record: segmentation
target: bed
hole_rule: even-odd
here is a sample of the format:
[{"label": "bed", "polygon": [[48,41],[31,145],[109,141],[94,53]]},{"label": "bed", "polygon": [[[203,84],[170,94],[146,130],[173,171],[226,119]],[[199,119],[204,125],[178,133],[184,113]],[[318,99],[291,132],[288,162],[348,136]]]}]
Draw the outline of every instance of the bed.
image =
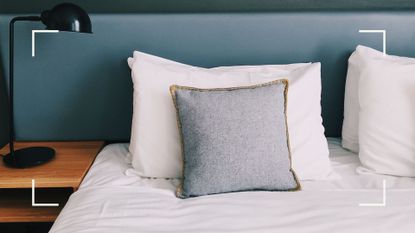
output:
[{"label": "bed", "polygon": [[[194,14],[101,14],[92,16],[94,34],[85,39],[72,34],[60,39],[60,43],[50,43],[46,52],[53,52],[53,61],[46,59],[35,60],[21,55],[20,62],[26,65],[16,76],[17,86],[37,86],[39,82],[46,85],[16,96],[16,140],[100,140],[129,142],[131,131],[133,88],[126,60],[134,49],[180,62],[203,67],[242,65],[283,64],[298,62],[321,62],[321,113],[330,151],[330,163],[334,170],[334,180],[301,181],[302,190],[298,192],[242,192],[204,196],[182,200],[176,197],[175,192],[180,180],[141,178],[132,167],[127,143],[110,144],[102,150],[80,187],[71,197],[51,229],[51,233],[87,232],[267,232],[415,232],[415,179],[395,176],[375,175],[360,168],[359,156],[342,148],[340,141],[343,117],[344,92],[348,58],[359,43],[381,50],[382,42],[380,34],[360,34],[359,29],[385,29],[388,34],[388,53],[415,57],[414,34],[415,13],[411,11],[327,12],[216,13]],[[23,54],[24,49],[29,50],[31,36],[27,33],[16,53]],[[22,25],[21,31],[30,33],[29,26]],[[383,190],[384,180],[386,185],[386,194],[384,199]],[[45,76],[43,70],[51,70],[50,75]],[[49,43],[46,38],[35,43]],[[51,93],[43,90],[53,90],[53,99]],[[77,67],[67,72],[68,67]],[[3,48],[2,55],[8,50]]]},{"label": "bed", "polygon": [[[128,151],[128,144],[113,144],[106,146],[98,156],[90,171],[85,178],[79,190],[72,195],[50,231],[62,233],[69,232],[234,232],[383,232],[413,232],[415,212],[415,179],[368,174],[363,171],[356,171],[360,164],[357,155],[342,148],[338,138],[329,138],[330,160],[338,179],[327,181],[302,181],[303,191],[294,193],[284,192],[245,192],[207,196],[183,200],[175,197],[174,193],[178,180],[146,179],[137,176],[131,166]],[[386,180],[386,207],[370,207],[358,206],[363,203],[382,203],[383,180]]]}]

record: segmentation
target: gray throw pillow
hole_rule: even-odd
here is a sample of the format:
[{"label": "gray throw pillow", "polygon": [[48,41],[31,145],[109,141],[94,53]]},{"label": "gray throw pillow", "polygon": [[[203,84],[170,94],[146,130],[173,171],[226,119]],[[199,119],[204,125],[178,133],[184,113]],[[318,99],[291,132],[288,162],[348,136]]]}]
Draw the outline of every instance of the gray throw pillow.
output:
[{"label": "gray throw pillow", "polygon": [[212,89],[201,89],[172,85],[170,89],[177,112],[178,123],[181,140],[184,165],[182,182],[176,193],[178,197],[185,198],[220,193],[261,190],[270,191],[294,191],[300,189],[300,185],[296,176],[291,167],[291,162],[286,114],[288,84],[288,80],[277,80],[272,82],[253,86],[243,87]]}]

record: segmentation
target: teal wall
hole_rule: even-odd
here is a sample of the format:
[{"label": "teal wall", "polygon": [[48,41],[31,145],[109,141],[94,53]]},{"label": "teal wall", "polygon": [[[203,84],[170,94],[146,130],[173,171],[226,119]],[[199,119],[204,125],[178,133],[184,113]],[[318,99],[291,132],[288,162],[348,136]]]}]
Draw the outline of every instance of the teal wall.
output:
[{"label": "teal wall", "polygon": [[4,146],[7,143],[8,139],[8,111],[7,90],[5,80],[4,78],[5,76],[3,72],[4,71],[3,66],[4,62],[1,61],[1,58],[0,60],[0,72],[1,70],[0,74],[0,148]]},{"label": "teal wall", "polygon": [[[120,18],[122,14],[127,13],[131,16],[134,13],[147,13],[152,12],[156,13],[165,12],[264,12],[287,11],[368,11],[403,10],[415,10],[415,1],[411,0],[349,0],[345,1],[335,0],[223,0],[208,0],[204,1],[192,0],[102,0],[98,1],[94,0],[67,0],[81,6],[91,13],[96,15],[105,14],[117,14]],[[55,5],[64,0],[0,0],[0,113],[0,146],[6,144],[8,138],[7,97],[6,86],[8,58],[8,21],[12,15],[38,13]],[[124,48],[123,52],[114,51],[118,53],[118,60],[112,61],[107,64],[113,64],[114,68],[123,75],[128,75],[128,69],[125,65],[123,59],[130,51],[131,46],[127,49],[120,45],[118,46]],[[126,101],[124,106],[119,106],[122,118],[125,125],[120,128],[118,135],[128,135],[128,130],[129,118],[125,113],[130,111],[129,106],[130,102]],[[127,81],[121,82],[119,87],[110,85],[108,74],[103,73],[104,81],[108,81],[107,89],[116,88],[123,89],[127,88],[131,85]],[[29,33],[32,26],[40,27],[38,25],[24,24],[19,27],[21,31]],[[130,40],[131,45],[141,46],[142,41],[132,42]],[[92,39],[86,39],[79,43],[92,43]],[[128,101],[131,90],[127,90],[129,94],[122,97]],[[54,46],[54,41],[44,47],[50,48]],[[18,50],[29,51],[24,46]],[[27,70],[36,70],[37,65]],[[161,51],[155,51],[167,53],[161,48],[157,48]],[[56,57],[56,54],[47,54],[51,57]],[[29,44],[21,40],[19,44]],[[112,109],[118,106],[114,102],[114,106],[110,106]],[[119,115],[114,115],[113,118],[119,119]],[[100,128],[96,126],[98,128],[92,130],[99,132]],[[128,30],[126,29],[124,34],[128,35]],[[68,118],[69,123],[74,118]],[[100,27],[99,21],[95,26]],[[23,81],[24,75],[19,77]],[[17,55],[22,57],[23,52]],[[60,78],[60,73],[55,75]],[[57,50],[61,49],[57,44]],[[46,67],[50,64],[42,64]],[[82,101],[87,105],[88,101]],[[28,63],[29,67],[34,64]],[[67,133],[63,131],[61,132],[66,135]],[[29,34],[25,37],[29,38]],[[67,51],[71,55],[71,51]],[[88,116],[81,116],[87,118]],[[67,114],[72,117],[73,115]]]}]

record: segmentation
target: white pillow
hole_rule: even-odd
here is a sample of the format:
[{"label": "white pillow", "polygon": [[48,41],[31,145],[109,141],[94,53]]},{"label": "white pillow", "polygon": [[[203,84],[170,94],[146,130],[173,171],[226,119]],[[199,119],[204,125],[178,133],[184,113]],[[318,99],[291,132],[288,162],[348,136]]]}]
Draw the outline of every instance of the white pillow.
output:
[{"label": "white pillow", "polygon": [[172,99],[169,92],[169,87],[174,84],[202,88],[211,88],[241,86],[263,83],[278,79],[283,77],[288,79],[290,84],[288,96],[288,124],[292,153],[293,168],[301,180],[328,179],[332,170],[329,163],[327,142],[324,136],[324,128],[322,124],[320,99],[321,93],[320,63],[313,63],[285,65],[246,66],[226,67],[220,67],[209,69],[186,65],[158,57],[135,51],[134,58],[129,58],[128,62],[132,71],[132,77],[134,85],[134,104],[130,149],[133,167],[137,170],[138,174],[145,177],[170,178],[180,178],[182,174],[182,163],[180,141],[175,111]]},{"label": "white pillow", "polygon": [[388,61],[384,59],[382,60],[373,60],[362,73],[359,85],[359,99],[360,107],[359,118],[360,122],[359,131],[359,142],[360,146],[359,157],[363,166],[373,172],[392,175],[401,176],[415,177],[415,64],[408,60],[408,64],[401,61]]},{"label": "white pillow", "polygon": [[342,146],[345,148],[357,153],[359,152],[359,98],[358,94],[359,92],[359,82],[362,77],[362,71],[374,60],[379,60],[394,61],[402,63],[406,63],[408,62],[415,63],[415,59],[411,58],[394,56],[386,56],[381,52],[368,47],[359,45],[349,58],[348,63],[348,67],[345,90],[344,111],[344,115],[342,133]]}]

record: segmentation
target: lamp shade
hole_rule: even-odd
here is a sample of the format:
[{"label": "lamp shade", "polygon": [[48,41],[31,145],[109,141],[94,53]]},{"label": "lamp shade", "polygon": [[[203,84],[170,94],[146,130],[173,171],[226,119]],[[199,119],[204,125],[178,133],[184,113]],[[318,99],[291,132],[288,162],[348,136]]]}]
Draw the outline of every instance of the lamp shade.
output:
[{"label": "lamp shade", "polygon": [[80,7],[74,4],[70,3],[63,3],[54,7],[53,9],[42,12],[41,17],[42,22],[46,25],[46,29],[51,30],[55,30],[73,32],[92,33],[91,21],[87,13]]}]

